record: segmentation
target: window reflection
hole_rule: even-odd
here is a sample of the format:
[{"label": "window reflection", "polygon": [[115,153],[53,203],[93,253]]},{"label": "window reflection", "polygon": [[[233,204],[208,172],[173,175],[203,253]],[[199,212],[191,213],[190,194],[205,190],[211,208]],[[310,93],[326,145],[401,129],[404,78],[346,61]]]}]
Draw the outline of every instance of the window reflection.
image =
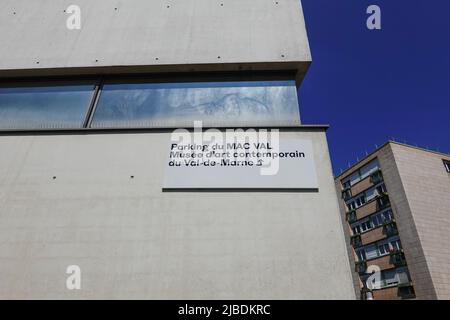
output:
[{"label": "window reflection", "polygon": [[115,127],[156,127],[190,125],[196,120],[202,120],[205,126],[222,125],[293,125],[300,124],[296,86],[294,81],[256,81],[252,82],[218,82],[196,83],[146,83],[124,84],[104,84],[93,120],[92,127],[96,128]]},{"label": "window reflection", "polygon": [[87,85],[64,85],[32,86],[0,87],[0,129],[46,129],[69,128],[81,128],[83,124],[94,90],[94,84]]}]

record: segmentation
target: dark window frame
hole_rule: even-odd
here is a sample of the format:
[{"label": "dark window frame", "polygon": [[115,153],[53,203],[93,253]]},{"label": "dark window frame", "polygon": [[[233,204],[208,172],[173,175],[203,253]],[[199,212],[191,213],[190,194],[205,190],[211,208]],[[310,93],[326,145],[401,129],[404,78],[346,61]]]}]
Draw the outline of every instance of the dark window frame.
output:
[{"label": "dark window frame", "polygon": [[445,159],[443,160],[444,166],[446,169],[447,173],[450,173],[450,162],[449,160],[445,160]]}]

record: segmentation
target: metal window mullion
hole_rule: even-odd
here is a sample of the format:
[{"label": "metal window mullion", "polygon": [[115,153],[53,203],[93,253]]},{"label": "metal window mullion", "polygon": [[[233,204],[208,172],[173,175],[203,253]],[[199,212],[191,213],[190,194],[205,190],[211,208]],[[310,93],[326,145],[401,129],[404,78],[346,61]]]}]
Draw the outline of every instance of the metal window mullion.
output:
[{"label": "metal window mullion", "polygon": [[103,81],[99,80],[95,87],[93,96],[83,125],[83,128],[90,128],[97,105],[100,94],[103,87]]}]

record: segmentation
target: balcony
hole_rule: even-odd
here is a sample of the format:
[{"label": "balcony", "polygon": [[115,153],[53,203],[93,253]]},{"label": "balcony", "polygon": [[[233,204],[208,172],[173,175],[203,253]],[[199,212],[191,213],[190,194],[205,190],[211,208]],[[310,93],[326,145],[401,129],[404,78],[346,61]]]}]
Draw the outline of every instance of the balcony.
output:
[{"label": "balcony", "polygon": [[361,180],[352,186],[350,190],[352,195],[356,195],[368,189],[374,185],[371,180],[370,176],[367,177]]},{"label": "balcony", "polygon": [[366,264],[370,266],[378,266],[382,272],[383,269],[384,270],[390,269],[396,267],[394,263],[393,264],[392,259],[390,255],[386,255],[370,260],[371,261],[366,261]]},{"label": "balcony", "polygon": [[367,269],[367,265],[366,261],[359,261],[355,262],[355,272],[361,274],[365,273]]},{"label": "balcony", "polygon": [[382,210],[390,206],[390,200],[388,195],[386,192],[382,192],[377,196],[376,200],[378,208],[378,210]]},{"label": "balcony", "polygon": [[381,271],[391,269],[398,267],[405,266],[406,264],[406,260],[404,256],[403,250],[396,250],[387,255],[372,259],[367,261],[355,262],[355,271],[359,273],[365,273],[368,266],[378,266]]},{"label": "balcony", "polygon": [[383,232],[387,235],[385,236],[390,237],[398,234],[398,231],[397,226],[395,220],[390,220],[392,221],[386,222],[383,226]]},{"label": "balcony", "polygon": [[356,209],[356,215],[358,220],[370,215],[378,211],[377,201],[371,201]]},{"label": "balcony", "polygon": [[406,288],[405,286],[404,288],[409,290],[404,290],[403,287],[397,287],[397,286],[380,289],[375,290],[371,291],[372,296],[374,301],[375,300],[398,300],[415,298],[414,292],[413,288],[411,284],[408,284]]},{"label": "balcony", "polygon": [[353,195],[357,195],[362,192],[366,190],[383,181],[383,177],[381,171],[379,170],[359,181],[352,186],[343,190],[342,193],[342,197],[345,201],[351,198]]},{"label": "balcony", "polygon": [[370,175],[370,179],[373,185],[375,185],[383,181],[383,176],[381,170],[378,170]]},{"label": "balcony", "polygon": [[378,282],[371,288],[366,287],[361,289],[361,295],[362,299],[370,297],[375,300],[389,300],[408,299],[415,298],[415,295],[413,285],[407,272],[401,272],[396,274],[394,278],[388,279],[384,279]]},{"label": "balcony", "polygon": [[362,245],[365,245],[387,238],[387,234],[384,229],[383,227],[379,227],[372,229],[362,234],[361,235],[361,241]]},{"label": "balcony", "polygon": [[391,288],[387,288],[375,290],[372,291],[372,296],[374,300],[396,300],[401,299],[398,295],[398,288],[396,287],[389,287]]},{"label": "balcony", "polygon": [[368,202],[362,206],[356,209],[356,215],[358,220],[384,209],[390,206],[390,203],[389,199],[388,194],[383,192],[374,199]]},{"label": "balcony", "polygon": [[356,212],[355,210],[350,210],[352,211],[347,212],[346,217],[346,219],[350,224],[353,223],[357,221],[357,217]]},{"label": "balcony", "polygon": [[391,252],[390,255],[391,262],[394,266],[398,267],[407,265],[406,264],[406,259],[404,253],[402,249]]},{"label": "balcony", "polygon": [[382,226],[377,227],[370,230],[361,234],[360,233],[361,239],[361,241],[362,245],[366,245],[380,240],[394,236],[398,234],[398,231],[397,226],[395,220],[389,220],[391,221],[387,222]]},{"label": "balcony", "polygon": [[351,236],[350,241],[351,245],[355,248],[360,247],[362,244],[361,240],[361,236],[358,234],[359,235],[355,235]]},{"label": "balcony", "polygon": [[342,191],[342,197],[344,201],[346,201],[352,197],[352,195],[351,188],[347,188],[343,190]]}]

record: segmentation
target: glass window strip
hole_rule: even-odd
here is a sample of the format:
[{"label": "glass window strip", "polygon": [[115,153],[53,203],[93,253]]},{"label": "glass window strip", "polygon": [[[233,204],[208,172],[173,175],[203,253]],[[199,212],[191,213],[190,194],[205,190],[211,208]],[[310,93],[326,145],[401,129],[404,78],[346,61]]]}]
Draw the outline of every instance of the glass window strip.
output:
[{"label": "glass window strip", "polygon": [[[114,81],[105,83],[98,80],[80,81],[65,80],[42,83],[35,82],[0,85],[0,130],[16,130],[79,129],[84,127],[101,128],[158,128],[192,126],[195,120],[202,120],[204,126],[279,126],[300,125],[300,120],[295,80],[240,81],[173,83],[152,83],[141,81],[135,84],[132,79],[126,83]],[[130,99],[124,105],[123,90],[132,92]],[[147,99],[141,95],[145,88],[153,92],[153,96]],[[118,113],[110,109],[123,103]],[[111,92],[116,94],[110,97],[109,104],[104,101]],[[101,86],[100,90],[96,90],[96,86]],[[154,94],[155,89],[159,94]]]}]

